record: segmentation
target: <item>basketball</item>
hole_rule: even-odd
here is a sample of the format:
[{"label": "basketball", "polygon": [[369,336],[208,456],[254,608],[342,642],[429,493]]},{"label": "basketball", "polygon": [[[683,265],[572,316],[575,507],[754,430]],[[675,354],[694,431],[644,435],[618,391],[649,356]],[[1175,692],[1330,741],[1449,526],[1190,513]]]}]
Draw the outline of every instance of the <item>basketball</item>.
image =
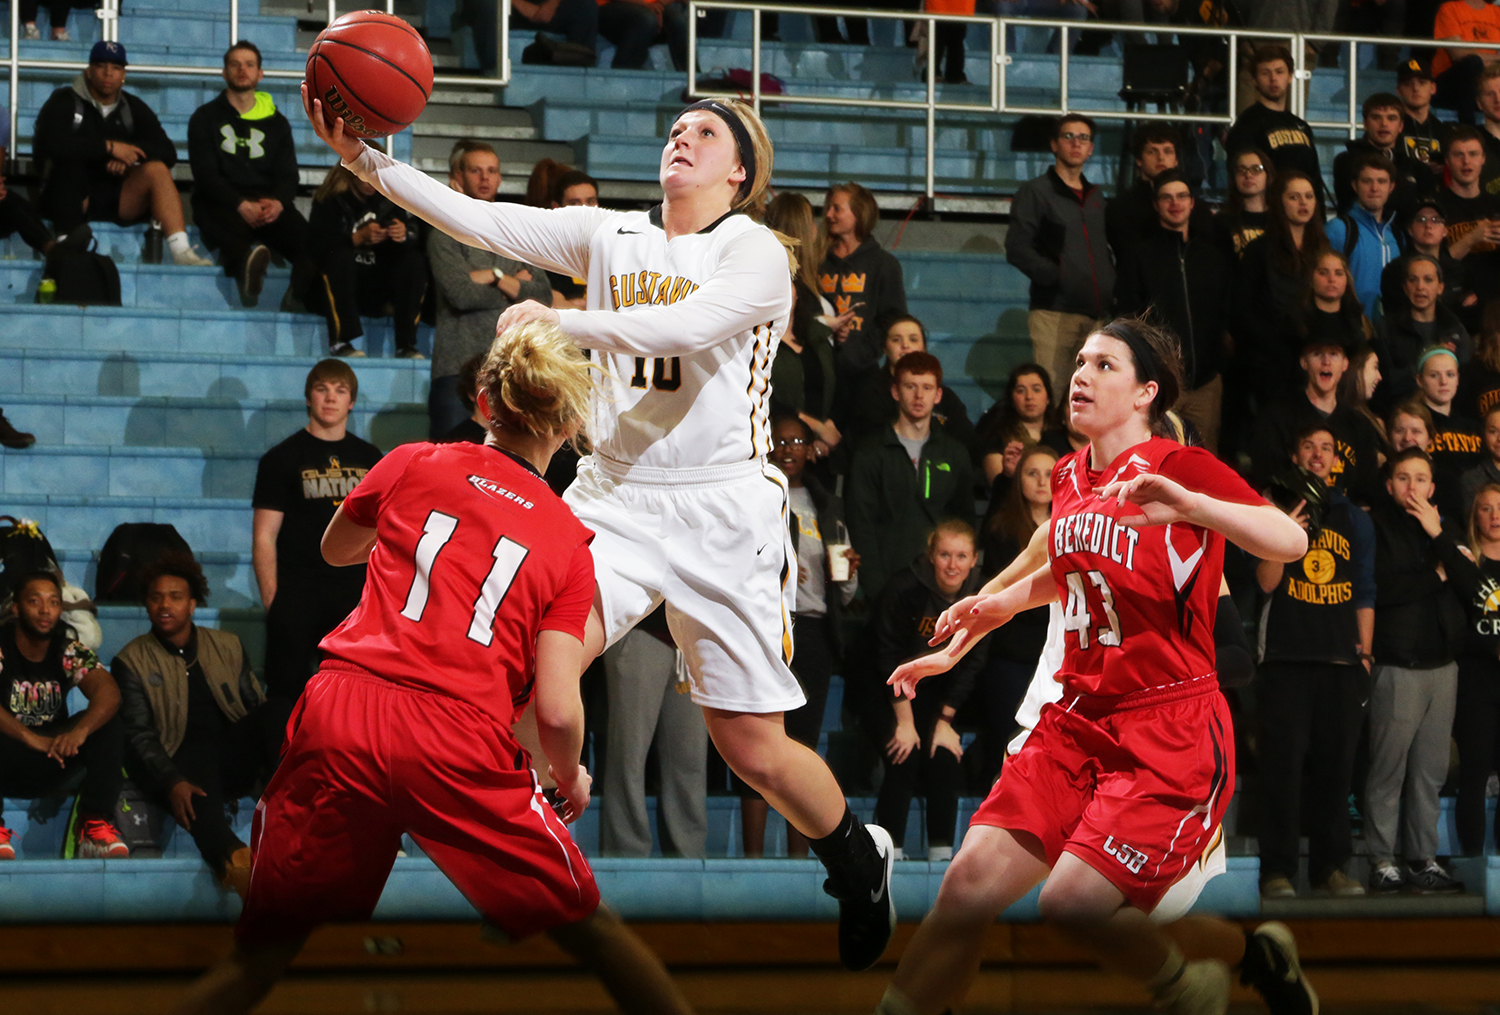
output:
[{"label": "basketball", "polygon": [[408,126],[420,115],[432,91],[434,70],[429,50],[417,31],[398,17],[377,11],[352,12],[337,19],[316,37],[307,58],[305,78],[311,97],[321,100],[327,114],[345,120],[345,129],[358,137],[373,138],[393,134]]}]

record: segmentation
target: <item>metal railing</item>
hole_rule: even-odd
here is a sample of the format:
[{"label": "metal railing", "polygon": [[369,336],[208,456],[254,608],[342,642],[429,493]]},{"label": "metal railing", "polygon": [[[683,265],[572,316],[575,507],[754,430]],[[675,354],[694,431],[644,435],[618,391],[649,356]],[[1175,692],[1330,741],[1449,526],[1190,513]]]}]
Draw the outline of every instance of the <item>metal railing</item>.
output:
[{"label": "metal railing", "polygon": [[[87,66],[87,60],[56,60],[22,59],[19,54],[20,31],[19,0],[9,0],[9,54],[1,63],[8,67],[10,134],[12,149],[8,154],[13,159],[19,136],[19,86],[21,70],[81,71]],[[499,0],[496,31],[498,76],[434,75],[434,85],[463,85],[501,87],[510,83],[511,65],[508,48],[510,0]],[[129,66],[130,75],[147,77],[168,76],[221,77],[221,66],[148,64],[132,62]],[[120,0],[101,0],[101,5],[95,12],[101,23],[101,37],[107,41],[119,41]],[[230,43],[240,39],[240,0],[229,0],[228,22]],[[304,77],[304,70],[266,69],[265,78],[299,80]],[[329,24],[338,17],[336,0],[327,0],[327,19]],[[395,0],[383,0],[385,13],[394,14]]]}]

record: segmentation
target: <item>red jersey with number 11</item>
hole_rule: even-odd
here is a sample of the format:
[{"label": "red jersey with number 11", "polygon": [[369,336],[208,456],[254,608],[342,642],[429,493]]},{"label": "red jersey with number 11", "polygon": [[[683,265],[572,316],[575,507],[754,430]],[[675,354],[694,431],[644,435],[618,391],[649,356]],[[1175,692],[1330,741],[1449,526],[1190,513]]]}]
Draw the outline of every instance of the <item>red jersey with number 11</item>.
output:
[{"label": "red jersey with number 11", "polygon": [[1063,606],[1065,655],[1058,677],[1068,698],[1077,695],[1118,696],[1206,676],[1215,672],[1214,628],[1224,556],[1223,536],[1192,524],[1128,525],[1116,521],[1140,513],[1136,505],[1099,500],[1095,492],[1117,479],[1128,480],[1146,472],[1162,475],[1193,491],[1239,503],[1264,503],[1242,478],[1205,450],[1155,437],[1124,452],[1101,473],[1089,470],[1089,447],[1064,457],[1053,470],[1050,564]]},{"label": "red jersey with number 11", "polygon": [[373,467],[341,506],[349,521],[378,531],[360,604],[320,645],[328,667],[359,669],[386,680],[455,697],[472,704],[508,728],[525,708],[533,689],[537,637],[541,630],[558,630],[581,638],[596,588],[589,544],[593,536],[531,468],[497,448],[467,443],[438,445],[418,443],[398,447]]}]

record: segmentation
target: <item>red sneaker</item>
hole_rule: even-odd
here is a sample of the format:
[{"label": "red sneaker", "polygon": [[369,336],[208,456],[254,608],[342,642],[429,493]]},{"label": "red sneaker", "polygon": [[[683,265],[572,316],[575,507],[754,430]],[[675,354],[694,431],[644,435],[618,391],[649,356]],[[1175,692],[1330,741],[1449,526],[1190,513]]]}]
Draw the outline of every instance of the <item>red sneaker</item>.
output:
[{"label": "red sneaker", "polygon": [[75,851],[76,858],[95,858],[118,859],[128,858],[129,850],[112,824],[102,819],[84,819],[81,825]]},{"label": "red sneaker", "polygon": [[11,842],[13,832],[2,824],[0,824],[0,861],[9,860],[14,860],[16,855],[14,847]]}]

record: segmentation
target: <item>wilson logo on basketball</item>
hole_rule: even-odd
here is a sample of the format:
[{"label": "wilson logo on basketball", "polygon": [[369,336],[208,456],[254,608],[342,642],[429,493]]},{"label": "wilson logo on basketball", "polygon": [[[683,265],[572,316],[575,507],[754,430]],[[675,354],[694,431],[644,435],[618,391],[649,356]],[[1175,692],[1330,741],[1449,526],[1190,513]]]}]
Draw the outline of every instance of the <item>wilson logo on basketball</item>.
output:
[{"label": "wilson logo on basketball", "polygon": [[1142,868],[1149,858],[1146,854],[1126,844],[1115,842],[1112,836],[1108,836],[1103,846],[1104,852],[1114,857],[1132,873],[1138,873]]},{"label": "wilson logo on basketball", "polygon": [[358,134],[371,137],[381,136],[380,132],[372,130],[365,125],[364,118],[352,110],[336,87],[331,86],[323,93],[323,99],[330,112],[344,120],[346,129]]}]

